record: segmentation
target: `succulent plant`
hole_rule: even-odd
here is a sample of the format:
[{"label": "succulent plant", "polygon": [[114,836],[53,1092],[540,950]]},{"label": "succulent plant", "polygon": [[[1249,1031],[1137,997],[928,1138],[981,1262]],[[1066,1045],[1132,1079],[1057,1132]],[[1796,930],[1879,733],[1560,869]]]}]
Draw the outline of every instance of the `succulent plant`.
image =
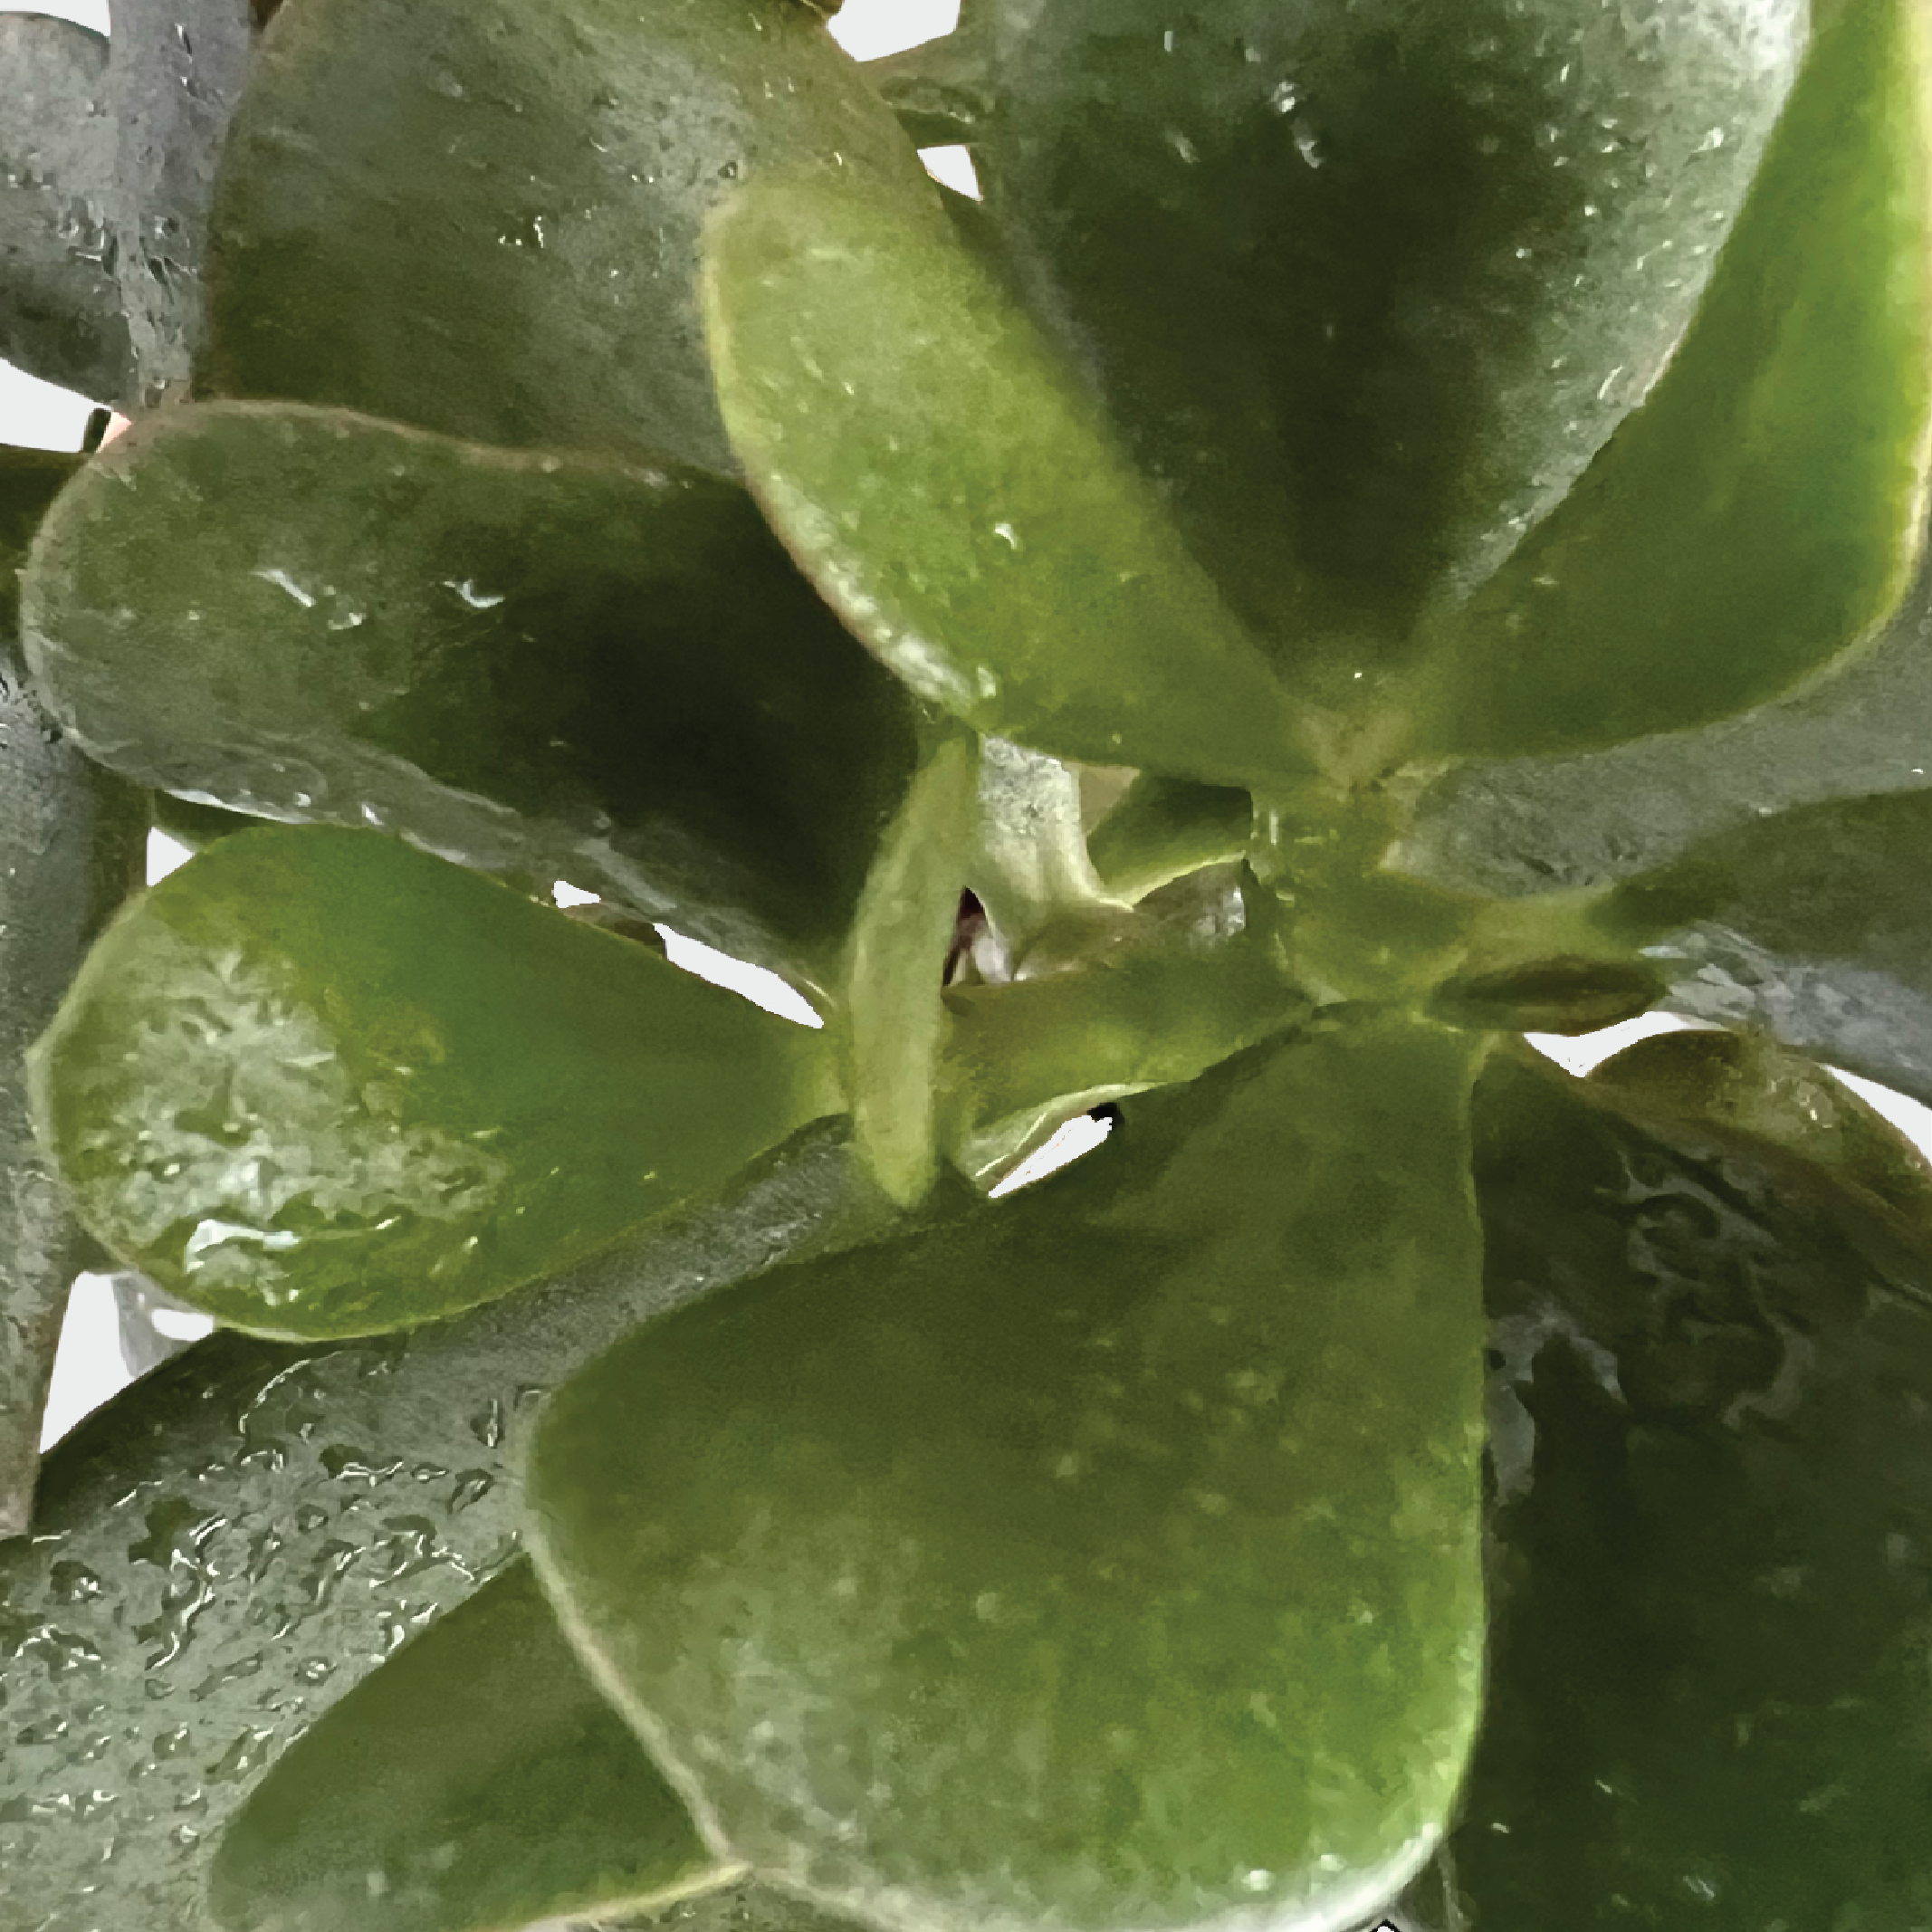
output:
[{"label": "succulent plant", "polygon": [[[1834,1068],[1932,1103],[1932,578],[1922,569],[1932,428],[1932,24],[1920,0],[970,0],[945,37],[860,64],[803,0],[115,0],[112,33],[0,14],[0,353],[132,419],[91,453],[0,460],[0,1932],[443,1932],[639,1924],[712,1932],[1519,1932],[1561,1926],[1811,1932],[1932,1926],[1932,1169]],[[69,1285],[107,1257],[139,1306],[174,1297],[215,1321],[38,1460],[41,1409]],[[1573,1078],[1523,1043],[1656,1011],[1694,1020]],[[785,982],[790,1019],[692,975],[662,935],[690,936]],[[1106,1147],[1015,1194],[1040,1150],[1091,1114]],[[966,148],[980,194],[942,188],[920,163],[932,147]],[[150,825],[199,848],[142,890]]]}]

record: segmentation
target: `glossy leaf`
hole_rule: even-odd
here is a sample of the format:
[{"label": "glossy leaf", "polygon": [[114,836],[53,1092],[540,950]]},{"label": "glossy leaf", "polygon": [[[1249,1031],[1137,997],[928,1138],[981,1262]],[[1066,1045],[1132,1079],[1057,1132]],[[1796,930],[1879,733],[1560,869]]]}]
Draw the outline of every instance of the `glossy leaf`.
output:
[{"label": "glossy leaf", "polygon": [[251,0],[111,0],[108,107],[115,132],[116,266],[135,364],[130,406],[180,398],[204,340],[210,215],[217,167],[244,84],[250,77],[254,35]]},{"label": "glossy leaf", "polygon": [[1564,492],[1653,378],[1686,323],[1788,87],[1807,21],[1798,0],[1669,0],[1635,11],[1583,0],[1461,0],[1441,6],[1356,5],[1335,0],[989,0],[969,29],[990,55],[990,105],[975,126],[973,153],[988,202],[1046,322],[1087,371],[1206,568],[1298,689],[1354,712],[1380,699],[1378,672],[1404,659],[1420,610],[1484,577]]},{"label": "glossy leaf", "polygon": [[1450,1853],[1468,1932],[1650,1925],[1758,1932],[1769,1925],[1907,1927],[1932,1912],[1932,1855],[1922,1829],[1932,1790],[1927,1656],[1932,1448],[1923,1390],[1932,1362],[1932,1299],[1925,1254],[1901,1250],[1862,1200],[1789,1155],[1751,1154],[1736,1137],[1636,1124],[1565,1075],[1494,1062],[1478,1098],[1478,1164],[1497,1379],[1491,1573],[1497,1583],[1486,1717]]},{"label": "glossy leaf", "polygon": [[1668,1003],[1677,1011],[1732,1025],[1755,1023],[1792,1047],[1932,1102],[1932,916],[1922,885],[1925,858],[1932,835],[1932,793],[1915,791],[1815,804],[1777,815],[1695,846],[1671,865],[1626,884],[1609,898],[1599,917],[1605,929],[1642,947],[1670,981]]},{"label": "glossy leaf", "polygon": [[1593,1088],[1606,1089],[1625,1112],[1654,1108],[1698,1127],[1727,1129],[1825,1168],[1844,1187],[1863,1191],[1932,1233],[1932,1162],[1899,1129],[1824,1068],[1755,1031],[1684,1030],[1640,1040],[1596,1066],[1589,1076]]},{"label": "glossy leaf", "polygon": [[865,888],[852,937],[844,989],[852,1067],[849,1086],[856,1143],[886,1195],[905,1207],[923,1197],[937,1173],[937,1075],[945,1020],[940,995],[971,848],[980,761],[976,745],[961,736],[940,744],[914,780]]},{"label": "glossy leaf", "polygon": [[118,1257],[228,1325],[295,1337],[371,1333],[445,1316],[550,1272],[721,1181],[808,1119],[836,1110],[822,1036],[774,1019],[637,946],[559,916],[509,890],[370,832],[269,827],[221,840],[133,904],[95,949],[32,1060],[34,1125],[72,1191],[81,1217]]},{"label": "glossy leaf", "polygon": [[1307,774],[1313,755],[1285,695],[1047,343],[936,215],[900,211],[827,177],[755,177],[725,206],[711,230],[703,295],[722,407],[735,447],[776,530],[846,622],[913,689],[981,730],[1060,756],[1140,765],[1235,782],[1290,782]]},{"label": "glossy leaf", "polygon": [[[524,1513],[515,1473],[536,1400],[642,1321],[723,1281],[905,1228],[826,1123],[757,1164],[718,1200],[637,1233],[569,1271],[461,1316],[378,1340],[301,1348],[221,1334],[159,1369],[88,1420],[50,1456],[33,1541],[0,1546],[0,1679],[8,1727],[0,1762],[0,1892],[9,1913],[50,1932],[206,1931],[205,1870],[214,1841],[285,1745],[389,1656],[403,1635],[462,1601],[514,1554]],[[921,1215],[957,1214],[973,1198],[964,1186],[934,1193]],[[118,1856],[102,1862],[102,1830],[110,1819]]]},{"label": "glossy leaf", "polygon": [[560,876],[730,951],[828,988],[874,849],[910,778],[917,753],[913,701],[849,638],[793,569],[741,489],[689,471],[487,450],[340,412],[229,403],[166,412],[112,444],[60,505],[39,540],[25,594],[31,658],[46,700],[94,755],[142,783],[273,818],[382,825],[454,859],[549,882]]},{"label": "glossy leaf", "polygon": [[106,39],[67,20],[33,14],[0,14],[0,355],[31,374],[95,397],[120,397],[126,388],[129,351],[110,230],[115,138],[105,99],[109,53]]},{"label": "glossy leaf", "polygon": [[1216,1064],[1306,1018],[1312,1002],[1289,979],[1279,904],[1251,880],[1202,874],[1152,895],[1112,929],[1105,948],[1085,929],[1079,952],[1053,971],[1041,961],[1055,941],[1050,930],[1036,952],[1032,973],[1004,984],[963,985],[948,990],[947,1079],[956,1126],[954,1158],[982,1182],[1073,1114],[1143,1089],[1191,1080]]},{"label": "glossy leaf", "polygon": [[1908,588],[1926,502],[1927,443],[1932,411],[1932,43],[1920,8],[1903,0],[1848,0],[1820,30],[1691,325],[1664,373],[1559,507],[1529,533],[1505,566],[1439,629],[1417,697],[1413,750],[1484,755],[1597,746],[1730,714],[1787,689],[1870,634]]},{"label": "glossy leaf", "polygon": [[728,1875],[706,1851],[683,1803],[578,1663],[528,1565],[520,1563],[497,1574],[340,1700],[278,1761],[225,1832],[209,1870],[209,1900],[216,1925],[243,1932],[506,1932],[569,1912],[617,1909],[717,1884]]},{"label": "glossy leaf", "polygon": [[30,1525],[43,1413],[70,1285],[88,1261],[88,1244],[71,1215],[58,1179],[35,1144],[30,1124],[24,1056],[65,992],[88,945],[127,892],[139,884],[145,840],[146,808],[139,795],[89,764],[47,716],[25,685],[15,646],[17,569],[33,531],[54,493],[79,464],[76,457],[35,451],[0,450],[0,1539],[24,1532]]},{"label": "glossy leaf", "polygon": [[1134,900],[1186,873],[1240,856],[1252,833],[1254,810],[1249,795],[1237,789],[1206,786],[1143,773],[1137,776],[1129,791],[1095,829],[1088,844],[1093,864],[1109,889]]},{"label": "glossy leaf", "polygon": [[267,36],[225,158],[216,206],[207,387],[217,393],[339,405],[485,443],[660,455],[725,471],[732,466],[716,414],[694,301],[699,229],[707,209],[740,178],[780,163],[864,177],[875,192],[928,207],[933,194],[909,143],[808,7],[786,0],[721,7],[693,0],[568,0],[534,9],[517,0],[307,0],[280,15]]},{"label": "glossy leaf", "polygon": [[694,1806],[710,1841],[783,1885],[886,1927],[1189,1926],[1267,1914],[1312,1928],[1346,1927],[1424,1860],[1451,1798],[1476,1712],[1482,1623],[1477,1537],[1481,1325],[1462,1115],[1471,1054],[1453,1035],[1396,1019],[1260,1051],[1128,1114],[1123,1145],[952,1229],[720,1294],[636,1334],[550,1401],[533,1445],[534,1554],[571,1633]]}]

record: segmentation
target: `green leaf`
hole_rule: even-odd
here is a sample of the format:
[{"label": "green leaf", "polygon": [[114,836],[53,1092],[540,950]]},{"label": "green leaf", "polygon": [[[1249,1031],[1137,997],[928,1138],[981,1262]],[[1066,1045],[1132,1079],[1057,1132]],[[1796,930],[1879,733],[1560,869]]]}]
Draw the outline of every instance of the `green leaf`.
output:
[{"label": "green leaf", "polygon": [[1671,865],[1627,883],[1610,897],[1597,915],[1603,929],[1641,948],[1670,981],[1666,1002],[1676,1011],[1731,1025],[1757,1024],[1790,1047],[1880,1081],[1932,1104],[1932,916],[1922,885],[1926,852],[1932,838],[1932,791],[1823,802],[1779,814],[1696,845]]},{"label": "green leaf", "polygon": [[156,403],[182,397],[205,336],[206,276],[216,169],[251,64],[254,30],[250,0],[110,0],[110,33],[107,105],[115,138],[116,263],[136,369],[129,406]]},{"label": "green leaf", "polygon": [[703,296],[721,402],[734,445],[777,531],[850,626],[915,690],[980,730],[1053,754],[1278,788],[1307,776],[1314,755],[1284,693],[1056,356],[937,214],[897,209],[830,177],[757,176],[724,206],[711,231]]},{"label": "green leaf", "polygon": [[140,883],[147,817],[140,795],[90,765],[42,710],[24,683],[15,646],[17,569],[41,513],[81,459],[51,453],[0,449],[0,1170],[8,1179],[0,1191],[0,1539],[24,1532],[31,1521],[43,1412],[71,1282],[88,1263],[88,1243],[72,1218],[58,1179],[35,1144],[30,1123],[25,1054],[53,1016],[89,944],[126,893]]},{"label": "green leaf", "polygon": [[705,1893],[635,1918],[626,1918],[612,1932],[644,1932],[646,1927],[664,1932],[851,1932],[852,1921],[836,1917],[803,1900],[754,1880],[742,1880],[731,1887]]},{"label": "green leaf", "polygon": [[809,7],[781,0],[724,6],[666,0],[307,0],[280,15],[266,39],[225,158],[214,222],[215,262],[204,387],[216,393],[340,405],[484,443],[653,454],[729,471],[693,297],[703,214],[739,178],[783,162],[864,178],[875,193],[929,207],[934,194],[909,144]]},{"label": "green leaf", "polygon": [[1905,1134],[1826,1069],[1779,1046],[1762,1033],[1688,1029],[1640,1041],[1598,1065],[1589,1076],[1592,1087],[1610,1090],[1619,1107],[1645,1118],[1650,1108],[1704,1129],[1730,1129],[1768,1147],[1784,1149],[1827,1170],[1841,1185],[1866,1192],[1932,1232],[1932,1164]]},{"label": "green leaf", "polygon": [[990,103],[987,97],[988,71],[984,53],[971,34],[955,31],[864,64],[865,78],[893,110],[910,138],[920,147],[967,144],[973,139]]},{"label": "green leaf", "polygon": [[[948,1097],[955,1120],[953,1158],[982,1182],[1074,1114],[1146,1088],[1188,1081],[1236,1053],[1306,1018],[1311,1002],[1288,979],[1279,904],[1252,881],[1216,873],[1195,875],[1144,900],[1106,933],[1107,945],[1083,944],[1066,963],[1001,984],[956,987],[944,995],[951,1023],[946,1046]],[[1050,931],[1039,952],[1053,947]]]},{"label": "green leaf", "polygon": [[1923,1826],[1932,1798],[1932,1631],[1926,1553],[1932,1545],[1932,1432],[1923,1392],[1932,1367],[1932,1296],[1924,1250],[1903,1256],[1862,1198],[1787,1154],[1749,1153],[1735,1137],[1622,1118],[1610,1094],[1549,1070],[1495,1061],[1478,1095],[1478,1163],[1497,1374],[1490,1573],[1497,1585],[1485,1719],[1450,1852],[1467,1932],[1518,1932],[1525,1927],[1906,1927],[1932,1913],[1932,1857]]},{"label": "green leaf", "polygon": [[533,1552],[571,1635],[695,1807],[711,1840],[774,1881],[886,1927],[1187,1926],[1251,1912],[1315,1929],[1344,1927],[1420,1866],[1444,1819],[1475,1719],[1483,1636],[1477,1503],[1481,1374],[1478,1267],[1463,1121],[1472,1054],[1457,1036],[1401,1019],[1376,1020],[1255,1054],[1128,1113],[1124,1143],[953,1229],[712,1296],[633,1336],[550,1401],[532,1448]]},{"label": "green leaf", "polygon": [[1560,507],[1532,531],[1505,566],[1439,627],[1415,698],[1414,751],[1487,755],[1585,748],[1721,717],[1779,693],[1869,636],[1908,588],[1925,510],[1927,433],[1932,422],[1932,138],[1926,102],[1932,69],[1923,11],[1908,0],[1848,0],[1820,30],[1688,332],[1649,397],[1623,423]]},{"label": "green leaf", "polygon": [[1688,320],[1790,82],[1808,17],[1801,0],[1672,0],[1634,10],[1588,0],[1467,0],[1430,7],[1254,0],[986,0],[991,104],[973,129],[973,153],[988,202],[1045,320],[1087,372],[1203,564],[1298,689],[1354,712],[1380,698],[1378,672],[1407,656],[1414,619],[1428,603],[1479,581],[1560,498],[1653,378]]},{"label": "green leaf", "polygon": [[1253,832],[1254,807],[1248,794],[1238,789],[1208,786],[1142,772],[1113,811],[1099,824],[1088,842],[1092,863],[1109,890],[1134,900],[1189,872],[1240,856]]},{"label": "green leaf", "polygon": [[278,1761],[225,1832],[209,1870],[209,1902],[216,1924],[244,1932],[505,1932],[569,1912],[620,1909],[721,1883],[730,1873],[707,1854],[683,1803],[579,1665],[527,1564],[499,1573],[342,1698]]},{"label": "green leaf", "polygon": [[[32,1540],[0,1546],[0,1679],[7,1736],[0,1758],[0,1862],[8,1917],[54,1932],[207,1932],[204,1889],[210,1846],[282,1750],[387,1658],[404,1636],[462,1601],[514,1554],[523,1511],[514,1471],[537,1399],[639,1323],[687,1297],[775,1263],[904,1229],[827,1123],[808,1132],[734,1183],[722,1200],[642,1231],[561,1276],[455,1318],[373,1341],[299,1348],[221,1334],[163,1366],[90,1419],[50,1455]],[[923,1214],[960,1213],[964,1186],[932,1197]]]},{"label": "green leaf", "polygon": [[30,653],[46,700],[95,756],[141,783],[277,818],[384,826],[460,861],[549,882],[560,877],[822,988],[830,986],[872,854],[913,773],[917,750],[913,701],[847,636],[791,567],[741,488],[690,471],[484,449],[347,414],[286,406],[215,404],[165,412],[109,447],[62,501],[38,543],[25,593]]},{"label": "green leaf", "polygon": [[109,51],[106,39],[65,19],[30,14],[0,14],[0,355],[31,374],[97,398],[120,397],[127,388],[129,349],[110,237],[115,134],[105,100]]},{"label": "green leaf", "polygon": [[835,1109],[822,1036],[772,1018],[637,947],[373,832],[266,827],[221,840],[136,902],[97,946],[31,1061],[35,1127],[72,1191],[81,1220],[120,1258],[224,1323],[269,1335],[324,1336],[372,1333],[448,1315],[554,1270],[721,1181],[805,1121]]},{"label": "green leaf", "polygon": [[980,764],[978,747],[961,735],[940,744],[915,779],[868,878],[852,936],[844,989],[851,1063],[850,1092],[856,1144],[887,1197],[908,1208],[923,1197],[937,1174],[937,1074],[946,1016],[940,999],[971,848]]}]

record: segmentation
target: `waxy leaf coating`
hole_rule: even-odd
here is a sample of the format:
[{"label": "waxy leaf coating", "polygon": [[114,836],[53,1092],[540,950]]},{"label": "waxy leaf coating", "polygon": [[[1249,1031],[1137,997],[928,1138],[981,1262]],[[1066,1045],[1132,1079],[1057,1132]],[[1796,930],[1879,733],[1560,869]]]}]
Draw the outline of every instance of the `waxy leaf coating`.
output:
[{"label": "waxy leaf coating", "polygon": [[1821,26],[1696,314],[1666,370],[1564,501],[1439,631],[1416,696],[1412,750],[1468,755],[1573,750],[1708,721],[1778,694],[1866,637],[1906,593],[1926,511],[1927,436],[1932,422],[1932,29],[1915,0],[1847,0]]},{"label": "waxy leaf coating", "polygon": [[158,414],[101,453],[43,530],[24,593],[29,652],[42,695],[92,756],[142,783],[284,820],[381,826],[461,862],[550,882],[560,876],[731,952],[828,988],[873,852],[910,779],[916,756],[916,704],[846,633],[794,569],[741,487],[684,468],[482,448],[344,412],[282,405],[209,404]]},{"label": "waxy leaf coating", "polygon": [[1257,1049],[1189,1086],[1130,1105],[1119,1146],[945,1231],[726,1290],[636,1334],[550,1401],[532,1448],[533,1551],[569,1631],[688,1798],[711,1843],[772,1881],[885,1927],[1006,1932],[1267,1923],[1334,1932],[1390,1894],[1422,1862],[1443,1823],[1475,1720],[1483,1637],[1478,1535],[1482,1315],[1464,1121],[1472,1049],[1447,1030],[1396,1019]]},{"label": "waxy leaf coating", "polygon": [[1310,772],[1312,755],[1286,695],[1056,352],[935,212],[904,212],[829,177],[758,176],[722,208],[710,231],[703,289],[709,337],[726,427],[774,529],[846,622],[913,689],[981,730],[1054,754],[1243,783],[1291,783]]},{"label": "waxy leaf coating", "polygon": [[210,1901],[216,1924],[243,1932],[504,1932],[570,1912],[621,1908],[718,1883],[725,1875],[702,1843],[684,1805],[576,1660],[527,1564],[519,1563],[485,1583],[337,1704],[280,1759],[224,1833],[210,1871]]},{"label": "waxy leaf coating", "polygon": [[322,827],[265,827],[222,839],[131,905],[95,949],[33,1059],[34,1122],[91,1229],[120,1258],[226,1324],[270,1334],[320,1336],[375,1332],[446,1315],[555,1270],[726,1177],[807,1120],[836,1109],[822,1038],[678,971],[655,955],[382,836]]},{"label": "waxy leaf coating", "polygon": [[908,141],[810,8],[794,0],[307,0],[285,10],[266,36],[225,154],[215,209],[206,391],[342,406],[489,444],[617,452],[732,470],[704,356],[695,299],[700,227],[707,209],[744,177],[779,164],[862,177],[875,192],[931,207],[935,195]]}]

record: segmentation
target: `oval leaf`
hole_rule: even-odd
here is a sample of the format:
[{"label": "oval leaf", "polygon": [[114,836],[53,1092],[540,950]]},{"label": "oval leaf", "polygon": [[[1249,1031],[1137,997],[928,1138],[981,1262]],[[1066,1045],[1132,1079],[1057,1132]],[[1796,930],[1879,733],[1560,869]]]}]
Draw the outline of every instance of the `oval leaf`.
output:
[{"label": "oval leaf", "polygon": [[265,827],[221,840],[134,904],[95,949],[33,1059],[35,1125],[73,1192],[82,1221],[120,1258],[222,1322],[263,1334],[319,1336],[370,1333],[446,1315],[554,1270],[729,1174],[806,1120],[832,1110],[822,1036],[789,1025],[630,944],[375,833]]},{"label": "oval leaf", "polygon": [[779,163],[863,176],[876,191],[929,207],[934,192],[891,114],[799,0],[723,5],[646,0],[308,0],[282,13],[266,38],[225,152],[215,206],[206,389],[342,406],[485,443],[661,454],[723,471],[733,467],[714,404],[694,298],[700,227],[706,210],[743,175]]},{"label": "oval leaf", "polygon": [[1415,751],[1484,755],[1581,749],[1708,721],[1778,694],[1867,636],[1905,594],[1923,521],[1932,382],[1932,49],[1924,10],[1910,0],[1848,0],[1822,25],[1688,331],[1650,397],[1623,424],[1570,494],[1443,628],[1415,703]]},{"label": "oval leaf", "polygon": [[913,689],[982,731],[1059,755],[1276,787],[1307,775],[1313,760],[1285,694],[1051,350],[937,214],[905,214],[830,179],[760,176],[725,205],[710,233],[703,295],[722,406],[734,445],[777,531],[853,629]]},{"label": "oval leaf", "polygon": [[209,1904],[217,1925],[248,1932],[506,1932],[564,1913],[632,1908],[722,1882],[731,1874],[707,1853],[684,1805],[581,1669],[527,1564],[520,1563],[491,1580],[342,1699],[280,1760],[225,1831],[209,1871]]},{"label": "oval leaf", "polygon": [[1389,1020],[1257,1053],[1130,1114],[1114,1151],[947,1232],[713,1296],[628,1340],[550,1401],[533,1445],[534,1553],[569,1631],[694,1806],[710,1839],[770,1879],[882,1926],[984,1931],[1280,1921],[1333,1932],[1392,1890],[1428,1856],[1453,1793],[1476,1714],[1482,1640],[1478,1481],[1481,1382],[1478,1255],[1465,1171],[1468,1047],[1439,1028]]},{"label": "oval leaf", "polygon": [[910,779],[917,754],[914,704],[846,634],[789,562],[741,488],[690,471],[483,449],[349,414],[279,405],[194,405],[148,419],[101,454],[43,528],[24,590],[29,651],[44,699],[93,755],[141,783],[279,818],[385,827],[462,862],[590,889],[728,951],[829,987],[870,858]]}]

